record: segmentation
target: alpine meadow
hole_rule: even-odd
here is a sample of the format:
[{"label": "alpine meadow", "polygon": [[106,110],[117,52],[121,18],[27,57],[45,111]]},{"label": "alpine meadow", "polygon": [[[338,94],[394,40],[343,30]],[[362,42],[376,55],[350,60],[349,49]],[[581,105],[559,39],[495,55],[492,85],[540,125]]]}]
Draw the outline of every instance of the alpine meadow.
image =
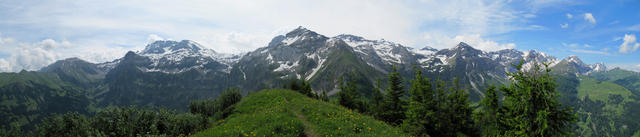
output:
[{"label": "alpine meadow", "polygon": [[352,1],[291,1],[287,0],[191,1],[149,0],[83,1],[0,1],[0,137],[137,137],[141,136],[250,137],[554,137],[640,137],[640,50],[636,35],[640,35],[640,1],[509,0],[413,1],[356,0]]}]

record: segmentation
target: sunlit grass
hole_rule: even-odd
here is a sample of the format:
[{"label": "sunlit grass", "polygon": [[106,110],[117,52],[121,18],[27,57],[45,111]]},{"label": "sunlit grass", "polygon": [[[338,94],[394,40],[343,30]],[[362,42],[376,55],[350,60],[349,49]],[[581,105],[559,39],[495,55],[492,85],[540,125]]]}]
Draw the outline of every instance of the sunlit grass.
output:
[{"label": "sunlit grass", "polygon": [[294,91],[277,89],[257,92],[249,95],[240,102],[231,116],[222,121],[217,121],[212,128],[206,130],[193,136],[300,136],[316,136],[320,137],[331,136],[392,136],[397,137],[404,136],[408,136],[399,129],[388,125],[383,122],[375,120],[371,117],[350,110],[340,106],[309,98]]}]

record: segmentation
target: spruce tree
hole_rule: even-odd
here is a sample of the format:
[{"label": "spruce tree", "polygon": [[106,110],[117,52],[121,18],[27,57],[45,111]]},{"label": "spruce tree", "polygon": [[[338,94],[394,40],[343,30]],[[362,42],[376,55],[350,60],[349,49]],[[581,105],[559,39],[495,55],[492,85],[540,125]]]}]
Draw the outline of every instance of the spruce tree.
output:
[{"label": "spruce tree", "polygon": [[301,84],[302,82],[302,86],[299,92],[309,97],[314,98],[315,98],[311,87],[310,83],[303,78]]},{"label": "spruce tree", "polygon": [[327,102],[329,101],[329,98],[326,91],[322,91],[321,95],[319,96],[320,100]]},{"label": "spruce tree", "polygon": [[499,136],[500,134],[500,124],[498,119],[499,105],[499,100],[497,92],[495,86],[491,86],[486,89],[486,95],[482,100],[480,103],[480,110],[478,122],[482,135],[486,137]]},{"label": "spruce tree", "polygon": [[387,89],[387,93],[385,96],[383,108],[385,110],[381,114],[382,120],[393,125],[397,125],[401,123],[405,116],[404,114],[406,102],[402,99],[405,93],[404,87],[402,83],[402,78],[400,77],[396,67],[394,65],[393,70],[389,75],[389,85]]},{"label": "spruce tree", "polygon": [[566,136],[570,134],[569,130],[576,118],[575,114],[572,114],[572,108],[562,106],[557,99],[558,93],[555,89],[557,86],[554,81],[553,77],[549,74],[551,70],[548,68],[548,64],[543,64],[546,69],[542,70],[540,65],[535,65],[532,71],[525,72],[521,70],[523,61],[515,67],[520,71],[513,73],[506,72],[511,80],[510,86],[501,88],[505,96],[504,106],[506,119],[501,121],[509,128],[504,135],[509,136]]},{"label": "spruce tree", "polygon": [[290,83],[288,87],[290,90],[299,91],[301,89],[301,85],[298,83],[298,79],[292,79],[291,78]]},{"label": "spruce tree", "polygon": [[356,109],[357,107],[357,101],[356,103],[357,94],[354,82],[352,81],[348,82],[344,82],[342,77],[339,79],[340,83],[340,90],[341,90],[338,94],[338,98],[339,104],[350,109]]},{"label": "spruce tree", "polygon": [[454,79],[450,92],[448,96],[448,103],[449,108],[447,112],[447,116],[449,116],[448,121],[450,127],[444,129],[446,132],[445,136],[457,136],[461,135],[470,136],[475,136],[478,134],[474,128],[474,123],[472,118],[473,112],[473,108],[470,106],[469,101],[468,93],[463,89],[459,83],[458,77]]},{"label": "spruce tree", "polygon": [[370,109],[369,107],[370,113],[374,118],[380,119],[380,113],[382,110],[382,105],[384,98],[383,94],[380,92],[382,92],[381,89],[380,79],[378,79],[377,78],[376,85],[373,89],[373,93],[371,98]]},{"label": "spruce tree", "polygon": [[409,101],[409,105],[406,112],[406,118],[403,122],[403,129],[407,132],[413,135],[418,136],[428,136],[428,131],[434,129],[433,117],[435,114],[433,104],[433,92],[431,86],[430,80],[427,78],[423,78],[421,70],[416,69],[415,79],[411,80],[412,85],[409,91],[411,97]]}]

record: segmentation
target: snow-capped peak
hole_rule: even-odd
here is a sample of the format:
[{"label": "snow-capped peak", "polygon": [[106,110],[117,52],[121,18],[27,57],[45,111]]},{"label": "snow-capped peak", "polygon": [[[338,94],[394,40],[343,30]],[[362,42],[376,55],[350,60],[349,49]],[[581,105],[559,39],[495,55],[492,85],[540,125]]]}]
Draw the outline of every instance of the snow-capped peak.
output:
[{"label": "snow-capped peak", "polygon": [[[195,68],[199,68],[203,69],[205,65],[213,62],[217,62],[228,66],[229,67],[222,71],[228,72],[230,69],[232,64],[236,62],[240,59],[241,55],[218,53],[211,49],[206,48],[196,42],[188,40],[183,40],[179,42],[167,40],[168,41],[156,41],[146,46],[146,48],[140,52],[139,51],[140,55],[147,57],[153,62],[144,70],[147,71],[156,71],[170,73],[176,73],[181,72]],[[195,64],[191,64],[194,66],[179,65],[185,62],[185,60],[195,60]],[[169,66],[175,66],[181,69],[170,68],[173,70],[165,70],[160,68],[165,68]]]},{"label": "snow-capped peak", "polygon": [[299,27],[295,29],[283,36],[278,36],[275,38],[274,38],[270,44],[271,45],[278,45],[278,43],[274,43],[273,40],[278,40],[282,43],[288,46],[289,46],[299,41],[308,40],[312,40],[327,39],[326,37],[315,32],[307,29],[301,26],[299,26]]},{"label": "snow-capped peak", "polygon": [[604,63],[600,62],[601,63],[598,63],[590,65],[591,70],[592,68],[591,72],[597,72],[606,71],[607,69],[607,68]]},{"label": "snow-capped peak", "polygon": [[399,52],[402,50],[410,50],[410,48],[402,46],[402,45],[382,39],[378,40],[369,40],[358,36],[347,34],[343,34],[333,37],[333,38],[342,40],[348,45],[352,47],[357,52],[363,54],[368,55],[372,49],[376,54],[380,58],[387,64],[398,63],[402,63],[403,54],[402,56]]},{"label": "snow-capped peak", "polygon": [[437,49],[427,46],[426,47],[419,49],[415,49],[411,51],[414,52],[416,54],[422,55],[425,56],[430,55],[438,51]]},{"label": "snow-capped peak", "polygon": [[458,45],[453,48],[454,49],[462,50],[469,49],[478,50],[472,47],[466,43],[462,42],[461,41]]},{"label": "snow-capped peak", "polygon": [[575,55],[572,55],[570,56],[565,59],[568,63],[569,62],[577,64],[584,64],[580,59],[579,57]]},{"label": "snow-capped peak", "polygon": [[203,46],[195,42],[188,40],[183,40],[179,42],[167,40],[168,41],[161,40],[160,41],[156,41],[146,46],[144,50],[141,51],[141,54],[160,54],[170,52],[175,52],[181,50],[187,50],[193,52],[201,52],[199,51],[205,49]]}]

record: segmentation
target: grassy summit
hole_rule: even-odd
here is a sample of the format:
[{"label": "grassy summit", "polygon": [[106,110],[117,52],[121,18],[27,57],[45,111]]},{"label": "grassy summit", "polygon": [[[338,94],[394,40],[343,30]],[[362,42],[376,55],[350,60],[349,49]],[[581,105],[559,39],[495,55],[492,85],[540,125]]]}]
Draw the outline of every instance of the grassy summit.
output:
[{"label": "grassy summit", "polygon": [[238,103],[235,110],[232,115],[225,119],[217,122],[211,128],[193,135],[197,136],[267,136],[271,137],[276,136],[305,136],[314,137],[337,136],[393,136],[395,137],[408,136],[399,129],[376,120],[369,116],[364,115],[345,108],[341,106],[309,98],[301,94],[294,91],[277,89],[271,89],[253,93],[248,95]]}]

